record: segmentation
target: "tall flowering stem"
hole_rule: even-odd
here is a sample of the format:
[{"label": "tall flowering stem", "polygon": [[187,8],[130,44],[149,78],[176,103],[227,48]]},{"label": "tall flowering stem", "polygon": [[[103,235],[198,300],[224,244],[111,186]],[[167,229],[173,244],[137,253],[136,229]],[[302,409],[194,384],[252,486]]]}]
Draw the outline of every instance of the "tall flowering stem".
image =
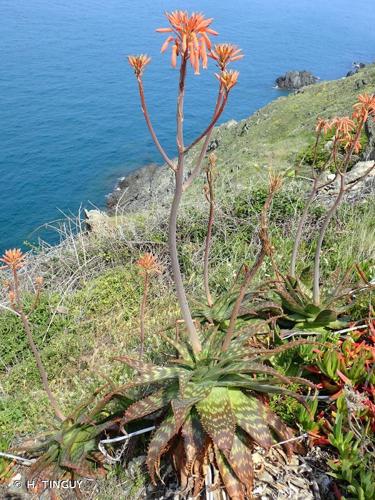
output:
[{"label": "tall flowering stem", "polygon": [[175,170],[175,166],[168,156],[164,149],[161,145],[158,139],[152,124],[151,121],[146,103],[142,78],[139,75],[137,78],[139,88],[139,92],[141,103],[142,111],[144,115],[146,123],[150,132],[152,138],[163,159],[172,170]]},{"label": "tall flowering stem", "polygon": [[140,354],[142,358],[144,353],[145,333],[145,319],[147,304],[150,281],[151,274],[161,274],[161,268],[158,263],[157,259],[154,255],[150,253],[146,253],[138,259],[137,264],[140,270],[140,273],[143,278],[143,292],[140,307]]},{"label": "tall flowering stem", "polygon": [[[320,263],[322,246],[327,228],[331,220],[337,211],[344,197],[345,192],[354,186],[352,182],[351,186],[346,186],[345,178],[348,167],[354,152],[360,152],[360,138],[365,123],[369,116],[375,117],[375,96],[369,96],[367,94],[358,96],[358,101],[354,106],[354,111],[352,118],[346,117],[333,119],[332,123],[335,129],[335,135],[334,144],[339,144],[345,147],[346,153],[340,166],[335,162],[337,171],[340,181],[338,194],[331,207],[327,213],[320,230],[315,251],[313,285],[313,299],[314,305],[319,306],[320,302]],[[365,172],[362,178],[366,176],[375,166],[375,164]]]},{"label": "tall flowering stem", "polygon": [[253,264],[250,268],[245,265],[245,276],[237,298],[233,307],[227,332],[223,343],[222,350],[226,351],[230,344],[235,333],[236,322],[239,314],[240,308],[250,284],[260,268],[267,255],[271,257],[272,249],[268,232],[268,225],[269,213],[274,196],[278,192],[281,187],[282,181],[281,177],[270,175],[269,191],[261,212],[259,236],[261,243],[261,248]]},{"label": "tall flowering stem", "polygon": [[172,270],[177,295],[181,311],[190,339],[194,352],[198,353],[203,349],[195,326],[192,317],[187,298],[182,276],[178,257],[177,242],[177,216],[182,197],[183,190],[184,170],[184,147],[183,126],[185,85],[186,75],[187,57],[185,56],[181,61],[179,84],[177,103],[177,137],[176,137],[178,153],[178,158],[177,167],[175,173],[175,189],[170,214],[168,239]]},{"label": "tall flowering stem", "polygon": [[215,205],[214,179],[215,173],[215,169],[217,160],[216,156],[213,152],[209,157],[209,163],[206,172],[207,183],[205,186],[205,195],[209,205],[209,214],[204,254],[204,267],[203,274],[205,291],[208,305],[212,308],[213,302],[209,284],[209,258],[212,240],[212,230],[214,221]]},{"label": "tall flowering stem", "polygon": [[[239,72],[227,70],[227,64],[242,58],[241,50],[230,44],[216,45],[213,50],[210,37],[219,34],[211,28],[212,19],[208,19],[198,12],[190,15],[185,11],[176,11],[166,14],[169,26],[155,30],[161,33],[166,33],[167,37],[161,48],[161,52],[165,52],[171,45],[171,64],[175,68],[180,59],[176,117],[176,126],[177,162],[172,162],[161,145],[152,126],[147,109],[142,79],[144,69],[150,61],[149,57],[143,54],[139,56],[129,56],[128,60],[137,78],[142,109],[148,128],[157,148],[165,161],[174,172],[175,182],[175,189],[170,212],[168,238],[172,271],[178,300],[183,318],[194,352],[198,353],[203,349],[190,310],[184,285],[178,257],[177,238],[177,219],[183,193],[201,173],[203,161],[206,155],[212,131],[224,110],[228,99],[229,92],[237,82]],[[220,71],[217,75],[219,82],[219,90],[213,115],[207,127],[189,146],[185,147],[184,140],[184,100],[187,69],[189,62],[195,74],[199,74],[201,65],[206,70],[209,56],[215,60]],[[190,175],[185,180],[185,158],[188,152],[203,140],[203,142],[195,164]]]},{"label": "tall flowering stem", "polygon": [[[45,391],[56,416],[60,420],[65,420],[65,416],[60,409],[53,395],[49,385],[47,373],[45,369],[38,349],[34,341],[31,328],[27,314],[25,312],[22,302],[19,284],[18,272],[24,265],[25,255],[18,249],[15,249],[6,251],[0,260],[4,264],[0,269],[5,270],[7,269],[11,271],[12,281],[9,285],[9,298],[12,308],[20,318],[31,350],[33,354],[43,385]],[[36,285],[36,294],[34,304],[32,310],[36,307],[39,300],[40,291],[43,284],[41,278],[37,278]]]},{"label": "tall flowering stem", "polygon": [[311,205],[319,191],[330,184],[332,184],[336,178],[336,176],[327,182],[319,186],[319,183],[322,173],[333,159],[335,148],[332,151],[322,168],[320,174],[319,172],[315,172],[314,167],[316,163],[319,143],[323,134],[325,134],[332,128],[332,124],[330,121],[320,118],[317,123],[316,132],[316,138],[314,146],[314,154],[312,172],[313,180],[313,184],[298,224],[293,247],[290,268],[290,274],[294,279],[296,276],[296,267],[299,249],[301,243],[303,230],[308,216]]},{"label": "tall flowering stem", "polygon": [[[346,174],[354,153],[359,153],[361,149],[360,137],[364,126],[368,118],[375,116],[375,96],[364,95],[358,95],[358,101],[354,106],[353,116],[335,117],[330,120],[319,118],[317,123],[316,130],[317,135],[314,148],[314,155],[312,168],[313,176],[313,184],[303,212],[299,222],[293,247],[290,268],[290,275],[295,278],[298,252],[302,237],[303,228],[306,222],[311,204],[320,190],[339,179],[338,193],[332,205],[326,214],[319,232],[314,259],[313,284],[313,301],[316,306],[320,306],[320,267],[322,247],[326,231],[330,222],[337,211],[344,198],[345,193],[351,189],[375,168],[375,162],[356,181],[346,184]],[[330,131],[334,131],[331,153],[322,167],[316,169],[317,151],[320,139]],[[331,180],[319,185],[322,174],[330,165],[334,167],[335,174]],[[340,148],[346,150],[342,158],[340,155]]]}]

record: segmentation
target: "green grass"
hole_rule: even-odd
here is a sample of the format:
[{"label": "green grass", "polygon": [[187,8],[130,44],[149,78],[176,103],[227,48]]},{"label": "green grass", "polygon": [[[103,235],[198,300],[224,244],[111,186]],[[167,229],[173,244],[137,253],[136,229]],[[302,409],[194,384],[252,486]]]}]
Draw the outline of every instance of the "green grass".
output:
[{"label": "green grass", "polygon": [[[53,312],[48,308],[49,314],[45,314],[45,298],[30,319],[34,326],[33,319],[41,317],[45,320],[41,324],[35,323],[34,331],[49,378],[51,388],[63,408],[67,412],[109,378],[117,382],[123,381],[131,374],[121,363],[113,361],[113,357],[133,351],[136,353],[139,346],[139,334],[138,311],[142,291],[140,276],[134,265],[110,269],[88,283],[80,290],[66,297],[62,304],[65,310],[62,328],[60,315],[56,315],[51,327],[54,335],[48,335],[46,340],[42,343],[43,332]],[[53,417],[41,385],[34,359],[28,350],[18,318],[12,315],[11,326],[8,322],[8,313],[0,315],[0,337],[10,342],[15,334],[22,341],[10,343],[6,350],[15,362],[0,374],[0,427],[2,435],[12,437],[19,435],[34,433],[51,425]],[[175,315],[175,305],[169,294],[165,294],[157,304],[163,304],[163,320]],[[155,300],[151,299],[147,325],[147,330],[151,332],[159,328],[158,318],[150,313],[155,307]],[[146,350],[160,350],[160,338],[150,336],[146,340]],[[153,283],[153,289],[155,297],[157,283]],[[22,357],[18,354],[22,343]]]}]

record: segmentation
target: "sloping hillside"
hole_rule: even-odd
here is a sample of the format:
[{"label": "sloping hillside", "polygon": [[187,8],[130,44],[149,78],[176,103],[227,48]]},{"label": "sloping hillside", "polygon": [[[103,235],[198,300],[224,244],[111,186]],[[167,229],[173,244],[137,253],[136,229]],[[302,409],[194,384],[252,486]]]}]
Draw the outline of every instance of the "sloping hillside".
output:
[{"label": "sloping hillside", "polygon": [[[215,129],[212,137],[211,148],[215,150],[218,157],[218,168],[222,178],[221,186],[225,191],[230,176],[230,187],[235,185],[240,189],[245,189],[250,186],[249,176],[259,175],[265,167],[277,170],[284,170],[294,166],[296,155],[312,141],[317,118],[350,115],[358,93],[375,93],[375,64],[362,68],[356,75],[338,80],[321,82],[277,99],[258,111],[248,118],[239,122],[231,121]],[[166,194],[172,190],[172,178],[167,168],[147,167],[130,176],[122,182],[110,201],[112,209],[120,199],[119,208],[124,207],[126,211],[142,211],[150,200],[163,205],[167,204]],[[197,147],[187,159],[187,170],[193,165],[198,153]],[[195,198],[197,189],[202,189],[198,182],[188,194],[186,198]]]},{"label": "sloping hillside", "polygon": [[[143,291],[142,281],[136,261],[143,252],[153,252],[159,259],[163,272],[151,280],[145,325],[146,336],[145,355],[154,362],[165,362],[172,350],[159,335],[161,330],[175,325],[179,312],[171,280],[167,241],[167,220],[172,184],[170,172],[164,168],[144,168],[127,179],[113,197],[111,215],[99,214],[99,225],[88,232],[81,221],[68,220],[60,233],[67,237],[56,247],[43,246],[28,256],[25,269],[21,273],[21,287],[25,294],[25,307],[30,307],[33,280],[40,275],[44,280],[44,287],[37,307],[30,316],[35,338],[48,374],[52,390],[66,414],[102,384],[125,383],[132,371],[112,358],[127,353],[139,354],[139,309]],[[293,174],[297,156],[312,142],[317,116],[349,115],[359,93],[375,93],[375,64],[348,78],[331,82],[323,82],[286,97],[281,97],[242,122],[231,121],[214,130],[210,148],[217,154],[216,208],[211,251],[210,274],[211,292],[216,296],[230,289],[241,265],[253,261],[259,247],[257,232],[260,212],[267,194],[265,175],[269,170],[282,171],[290,170],[283,187],[273,201],[270,232],[278,266],[283,271],[287,270],[298,218],[304,207],[309,182]],[[18,317],[3,309],[0,314],[0,429],[4,439],[0,446],[5,450],[24,437],[51,427],[53,418]],[[333,220],[325,239],[322,278],[329,280],[336,273],[359,261],[372,270],[375,255],[374,226],[375,217],[373,193],[369,192],[359,203],[344,203]],[[188,294],[194,306],[203,298],[202,264],[209,206],[203,195],[203,176],[186,194],[179,217],[178,238],[179,256]],[[327,205],[318,202],[313,205],[301,249],[301,261],[298,271],[308,273],[314,244],[313,230],[321,224]],[[352,318],[362,319],[370,303],[367,298],[351,310]],[[265,262],[256,278],[266,284],[273,275],[270,263]],[[116,490],[97,498],[115,498],[122,490],[119,482]],[[144,485],[144,476],[140,473],[129,486],[128,496],[138,480]],[[188,159],[188,168],[192,167],[198,151],[194,149]],[[79,229],[78,235],[69,231],[76,223]]]}]

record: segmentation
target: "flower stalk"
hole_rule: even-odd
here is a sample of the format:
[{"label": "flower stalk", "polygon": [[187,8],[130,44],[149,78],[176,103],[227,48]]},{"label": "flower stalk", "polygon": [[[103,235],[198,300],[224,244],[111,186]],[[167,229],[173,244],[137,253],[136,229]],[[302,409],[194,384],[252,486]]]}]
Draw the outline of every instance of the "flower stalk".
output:
[{"label": "flower stalk", "polygon": [[281,186],[282,181],[280,177],[275,177],[271,176],[270,179],[268,195],[262,209],[260,220],[260,225],[259,236],[261,243],[261,247],[253,265],[251,267],[245,266],[245,275],[237,298],[233,307],[227,332],[223,343],[222,350],[225,352],[228,348],[234,336],[236,323],[240,308],[249,286],[263,263],[266,256],[272,254],[272,248],[268,232],[268,227],[269,211],[275,194],[277,193]]},{"label": "flower stalk", "polygon": [[[60,408],[50,388],[47,373],[45,369],[38,349],[34,341],[31,327],[28,316],[25,312],[22,301],[19,283],[18,271],[24,266],[25,255],[18,249],[14,249],[6,251],[0,260],[4,264],[0,269],[10,269],[13,281],[9,285],[9,299],[13,310],[20,317],[28,342],[30,348],[34,357],[41,380],[51,406],[57,418],[62,421],[66,419]],[[36,308],[38,303],[43,280],[37,277],[35,298],[32,308],[32,312]]]},{"label": "flower stalk", "polygon": [[[304,209],[298,225],[291,258],[290,269],[291,278],[296,278],[296,264],[304,226],[312,203],[319,191],[339,179],[338,192],[330,208],[327,212],[319,232],[314,257],[313,282],[313,302],[316,307],[320,305],[321,252],[327,228],[343,200],[345,193],[354,187],[357,183],[368,175],[375,167],[375,163],[369,167],[365,173],[353,182],[347,185],[346,180],[347,172],[354,153],[359,153],[361,149],[360,137],[365,123],[369,117],[375,117],[375,96],[365,95],[359,95],[351,117],[336,117],[330,120],[319,118],[317,123],[316,130],[317,135],[314,147],[314,155],[312,168],[313,174],[313,184]],[[316,166],[318,146],[322,135],[326,135],[330,130],[334,131],[332,150],[323,167],[318,170]],[[319,186],[322,172],[326,171],[330,165],[334,167],[335,177]],[[342,158],[340,155],[340,148],[346,150]]]},{"label": "flower stalk", "polygon": [[[212,19],[206,19],[202,14],[194,13],[189,16],[186,11],[176,11],[171,13],[165,13],[170,26],[164,28],[160,28],[155,31],[168,34],[167,38],[161,47],[161,52],[165,52],[170,45],[172,49],[171,60],[172,67],[176,67],[178,59],[180,59],[176,117],[176,125],[177,163],[172,162],[161,145],[152,126],[146,104],[142,79],[143,72],[146,66],[150,61],[149,57],[143,54],[139,56],[129,56],[128,60],[137,78],[142,109],[148,128],[157,148],[164,160],[173,171],[175,179],[175,187],[170,212],[169,220],[168,241],[172,272],[176,293],[184,322],[194,353],[200,352],[202,347],[197,330],[193,320],[188,302],[178,257],[177,238],[177,219],[183,193],[201,173],[203,161],[206,155],[212,131],[223,112],[225,108],[230,90],[237,84],[239,72],[226,70],[228,63],[242,58],[241,50],[230,44],[216,45],[213,51],[211,44],[210,37],[219,34],[211,28]],[[216,75],[219,81],[219,90],[214,112],[209,124],[204,130],[187,148],[184,144],[184,103],[187,66],[189,61],[195,74],[199,74],[201,65],[206,70],[208,62],[208,57],[214,58],[221,72]],[[185,157],[189,151],[204,139],[203,143],[195,165],[187,179],[184,178]],[[207,263],[205,263],[205,273],[208,273],[208,261],[210,235],[206,241]],[[213,213],[212,209],[211,225],[210,232],[212,231]],[[207,284],[206,291],[210,297],[209,289]],[[205,281],[209,282],[207,274]]]},{"label": "flower stalk", "polygon": [[[350,161],[353,153],[358,147],[359,141],[363,128],[365,122],[368,116],[368,112],[364,109],[362,115],[358,116],[358,120],[356,124],[353,121],[344,119],[341,124],[339,118],[336,122],[336,134],[335,138],[336,142],[341,142],[345,141],[345,145],[347,152],[341,165],[337,167],[337,172],[340,178],[339,191],[336,199],[327,213],[322,226],[319,232],[317,244],[315,251],[313,285],[313,301],[314,305],[319,306],[320,302],[320,265],[322,246],[327,229],[331,220],[337,211],[343,199],[345,192],[350,188],[346,187],[345,178]],[[354,136],[349,134],[354,131]],[[375,110],[375,98],[374,100],[374,112]],[[351,128],[347,128],[348,123]],[[357,117],[354,114],[353,118]]]},{"label": "flower stalk", "polygon": [[209,157],[209,161],[206,172],[207,183],[204,188],[206,199],[209,204],[209,214],[207,230],[205,242],[204,259],[203,274],[204,286],[207,302],[210,308],[213,304],[213,302],[209,284],[209,259],[212,240],[212,230],[214,221],[215,205],[214,180],[217,157],[213,152]]},{"label": "flower stalk", "polygon": [[158,262],[156,257],[151,253],[147,253],[138,258],[137,264],[140,270],[140,273],[143,278],[143,290],[141,302],[140,307],[140,355],[142,358],[144,353],[145,335],[145,320],[147,305],[149,288],[150,284],[150,278],[152,274],[161,274],[161,268]]}]

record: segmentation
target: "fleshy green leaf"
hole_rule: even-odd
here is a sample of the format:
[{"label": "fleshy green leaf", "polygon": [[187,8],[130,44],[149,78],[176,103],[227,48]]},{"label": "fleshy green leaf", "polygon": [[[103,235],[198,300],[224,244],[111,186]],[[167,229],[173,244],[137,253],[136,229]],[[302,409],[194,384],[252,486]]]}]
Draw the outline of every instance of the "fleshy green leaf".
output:
[{"label": "fleshy green leaf", "polygon": [[265,418],[265,414],[263,406],[261,402],[255,398],[244,394],[241,390],[235,389],[229,389],[228,391],[231,405],[236,419],[237,425],[243,429],[251,438],[261,446],[265,448],[269,448],[273,444],[273,440]]},{"label": "fleshy green leaf", "polygon": [[305,310],[306,314],[312,317],[316,317],[320,312],[320,308],[316,306],[313,304],[308,304],[305,306]]},{"label": "fleshy green leaf", "polygon": [[181,427],[184,423],[189,412],[195,401],[175,399],[171,401],[171,405],[173,412],[175,423],[177,429],[180,429]]},{"label": "fleshy green leaf", "polygon": [[204,429],[221,451],[222,450],[225,454],[229,454],[232,447],[235,429],[235,417],[233,413],[227,388],[214,387],[206,398],[195,405]]},{"label": "fleshy green leaf", "polygon": [[[267,422],[268,424],[281,441],[286,441],[294,437],[292,432],[281,420],[276,414],[269,410],[264,407],[266,415]],[[293,452],[294,446],[293,442],[289,443],[284,443],[283,446],[287,452],[288,456],[291,456]]]},{"label": "fleshy green leaf", "polygon": [[177,395],[178,389],[176,385],[165,388],[161,389],[146,397],[132,404],[126,411],[124,416],[123,423],[125,424],[135,419],[138,419],[155,412],[169,404],[172,399]]},{"label": "fleshy green leaf", "polygon": [[183,360],[188,364],[192,364],[194,360],[187,347],[180,342],[169,337],[162,332],[159,332],[159,334],[164,340],[175,348]]},{"label": "fleshy green leaf", "polygon": [[183,393],[183,398],[186,399],[195,399],[197,400],[206,398],[210,393],[211,389],[211,386],[203,385],[198,383],[190,382],[185,385]]},{"label": "fleshy green leaf", "polygon": [[176,428],[176,423],[173,415],[169,415],[164,420],[160,426],[156,430],[150,442],[146,461],[153,484],[155,484],[155,473],[160,477],[160,459],[167,449],[170,441],[176,434],[180,430]]},{"label": "fleshy green leaf", "polygon": [[207,445],[207,436],[204,431],[199,419],[198,415],[193,411],[189,413],[181,430],[181,432],[184,442],[185,453],[186,455],[187,468],[190,472],[195,461],[198,457],[202,457],[202,456]]},{"label": "fleshy green leaf", "polygon": [[226,490],[231,500],[246,500],[245,491],[245,487],[237,477],[233,470],[228,463],[224,455],[215,447],[215,455],[216,463]]},{"label": "fleshy green leaf", "polygon": [[189,390],[187,394],[186,391],[188,388],[188,383],[194,374],[194,371],[185,370],[180,373],[179,378],[179,394],[181,398],[190,397],[189,394]]},{"label": "fleshy green leaf", "polygon": [[232,468],[246,489],[248,497],[249,499],[251,497],[253,482],[254,475],[251,449],[243,442],[237,434],[235,434],[232,448],[230,456],[230,463]]},{"label": "fleshy green leaf", "polygon": [[322,325],[323,326],[333,322],[336,321],[337,317],[337,313],[335,311],[326,309],[320,312],[315,319],[314,323],[318,325]]},{"label": "fleshy green leaf", "polygon": [[132,358],[128,356],[122,356],[120,357],[114,358],[123,362],[134,369],[138,371],[140,374],[135,381],[125,385],[120,388],[117,392],[124,390],[130,387],[134,387],[148,383],[156,383],[164,380],[173,378],[177,378],[183,370],[177,367],[162,367],[149,363],[145,363],[139,360]]}]

